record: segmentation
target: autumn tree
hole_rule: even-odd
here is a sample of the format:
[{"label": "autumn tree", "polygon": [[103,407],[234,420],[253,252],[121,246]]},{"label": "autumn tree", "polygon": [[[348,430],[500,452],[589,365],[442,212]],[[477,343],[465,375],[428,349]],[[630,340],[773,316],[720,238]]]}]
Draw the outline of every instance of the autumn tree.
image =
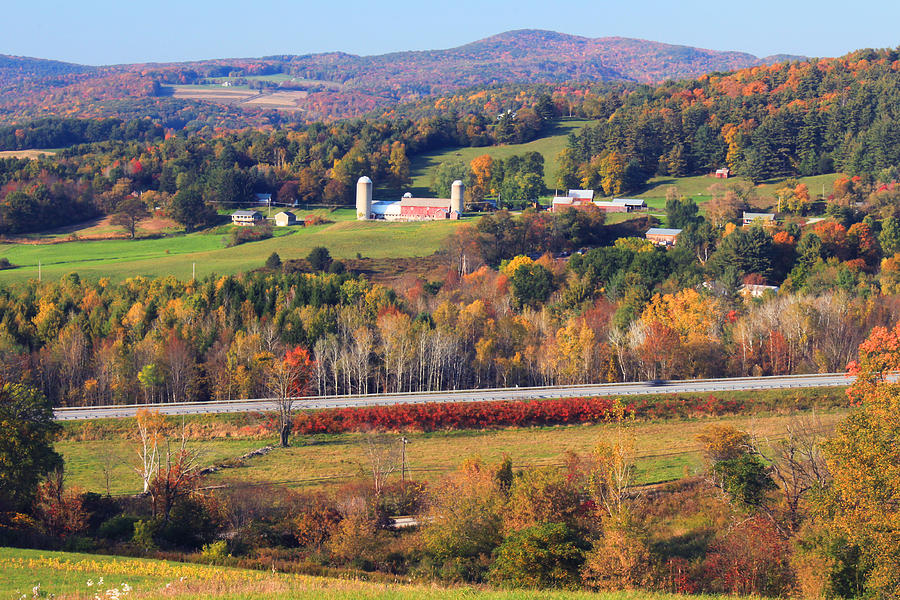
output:
[{"label": "autumn tree", "polygon": [[168,429],[168,425],[164,416],[157,411],[151,411],[140,408],[135,415],[136,432],[139,444],[137,451],[138,462],[134,468],[141,479],[143,484],[143,493],[148,493],[151,480],[159,469],[160,461],[160,445],[165,439]]},{"label": "autumn tree", "polygon": [[293,423],[292,415],[293,405],[297,398],[307,395],[311,388],[315,370],[315,365],[307,349],[298,346],[286,353],[283,359],[274,359],[270,361],[268,368],[267,384],[269,392],[273,399],[278,412],[280,443],[282,447],[289,447],[289,438]]},{"label": "autumn tree", "polygon": [[119,202],[112,217],[113,224],[124,229],[132,239],[136,237],[136,229],[139,222],[149,217],[150,215],[143,201],[139,198],[133,196],[129,196]]},{"label": "autumn tree", "polygon": [[473,202],[478,202],[483,201],[485,197],[492,194],[491,183],[493,175],[493,158],[488,154],[484,154],[473,159],[470,163],[470,169],[472,176],[472,182],[467,191]]},{"label": "autumn tree", "polygon": [[900,435],[900,386],[889,377],[900,368],[900,323],[891,330],[876,326],[868,339],[860,345],[858,361],[851,363],[849,371],[857,379],[847,392],[855,406],[849,416],[836,428],[836,436],[825,444],[825,459],[834,479],[824,499],[824,511],[830,532],[858,550],[861,564],[867,565],[869,571],[863,574],[867,591],[888,597],[900,594],[900,510],[896,501],[900,494],[900,449],[896,442]]},{"label": "autumn tree", "polygon": [[0,513],[24,511],[31,503],[40,480],[53,470],[62,467],[62,458],[53,449],[53,441],[60,427],[54,422],[52,408],[46,398],[36,390],[23,384],[3,383],[0,387]]},{"label": "autumn tree", "polygon": [[391,183],[398,188],[409,184],[411,180],[410,177],[410,162],[406,152],[406,145],[401,142],[397,141],[392,144],[389,159],[389,172]]}]

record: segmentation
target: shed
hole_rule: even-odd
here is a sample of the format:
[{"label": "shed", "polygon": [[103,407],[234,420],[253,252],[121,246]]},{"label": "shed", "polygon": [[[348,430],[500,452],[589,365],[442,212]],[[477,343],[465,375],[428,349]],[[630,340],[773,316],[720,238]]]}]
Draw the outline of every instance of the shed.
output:
[{"label": "shed", "polygon": [[727,168],[720,168],[715,171],[714,177],[717,178],[727,179],[730,175],[730,170]]},{"label": "shed", "polygon": [[679,235],[682,231],[682,229],[661,228],[651,228],[645,233],[645,238],[661,246],[671,246],[675,244]]},{"label": "shed", "polygon": [[293,212],[287,211],[282,211],[277,213],[274,218],[276,226],[289,226],[297,224],[297,220],[296,216]]},{"label": "shed", "polygon": [[749,225],[758,220],[763,222],[763,224],[773,224],[776,216],[772,213],[765,213],[743,212],[742,220],[744,225]]},{"label": "shed", "polygon": [[233,224],[241,226],[253,226],[263,221],[264,217],[259,211],[239,210],[232,213],[232,220]]}]

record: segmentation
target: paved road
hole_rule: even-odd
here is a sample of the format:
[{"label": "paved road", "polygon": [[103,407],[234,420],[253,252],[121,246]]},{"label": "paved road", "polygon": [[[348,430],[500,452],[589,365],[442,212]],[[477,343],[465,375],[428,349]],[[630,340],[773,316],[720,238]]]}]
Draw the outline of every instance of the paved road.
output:
[{"label": "paved road", "polygon": [[[735,390],[761,390],[835,386],[847,386],[852,380],[844,373],[746,378],[669,381],[655,384],[647,382],[523,388],[486,389],[437,392],[301,398],[293,404],[297,410],[310,409],[436,402],[471,402],[497,400],[539,399],[584,396],[624,396],[638,394],[683,393],[699,393]],[[130,417],[143,407],[171,415],[248,412],[271,410],[275,407],[269,398],[216,402],[176,403],[67,408],[59,408],[54,411],[57,420]]]}]

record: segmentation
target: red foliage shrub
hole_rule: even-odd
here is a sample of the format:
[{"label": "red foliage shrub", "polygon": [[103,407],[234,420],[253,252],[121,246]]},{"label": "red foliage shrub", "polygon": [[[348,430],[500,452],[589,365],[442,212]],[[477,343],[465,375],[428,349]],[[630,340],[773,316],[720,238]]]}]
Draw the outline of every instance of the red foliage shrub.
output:
[{"label": "red foliage shrub", "polygon": [[762,517],[754,517],[736,526],[714,544],[703,565],[705,586],[709,592],[742,595],[785,596],[790,592],[794,582],[793,571],[790,564],[790,546],[779,534],[771,522]]},{"label": "red foliage shrub", "polygon": [[[352,408],[327,409],[299,414],[294,420],[294,434],[338,433],[375,429],[380,430],[408,430],[431,431],[449,429],[485,429],[590,423],[602,422],[612,417],[614,399],[593,397],[539,400],[535,401],[501,401],[407,404]],[[674,397],[655,400],[638,400],[625,406],[628,412],[639,419],[661,419],[734,414],[745,410],[747,406],[744,401],[728,400],[710,396],[689,398]]]}]

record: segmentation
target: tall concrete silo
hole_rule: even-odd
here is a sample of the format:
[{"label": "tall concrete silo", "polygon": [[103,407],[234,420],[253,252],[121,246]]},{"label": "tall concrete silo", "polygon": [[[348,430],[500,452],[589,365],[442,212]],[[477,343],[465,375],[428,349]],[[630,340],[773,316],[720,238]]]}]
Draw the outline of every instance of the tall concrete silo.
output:
[{"label": "tall concrete silo", "polygon": [[368,220],[371,213],[373,194],[373,184],[371,178],[364,176],[358,179],[356,193],[356,207],[358,220]]},{"label": "tall concrete silo", "polygon": [[459,214],[463,213],[464,183],[460,180],[455,180],[451,185],[451,194],[450,198],[451,202],[450,205],[451,211],[455,211]]}]

